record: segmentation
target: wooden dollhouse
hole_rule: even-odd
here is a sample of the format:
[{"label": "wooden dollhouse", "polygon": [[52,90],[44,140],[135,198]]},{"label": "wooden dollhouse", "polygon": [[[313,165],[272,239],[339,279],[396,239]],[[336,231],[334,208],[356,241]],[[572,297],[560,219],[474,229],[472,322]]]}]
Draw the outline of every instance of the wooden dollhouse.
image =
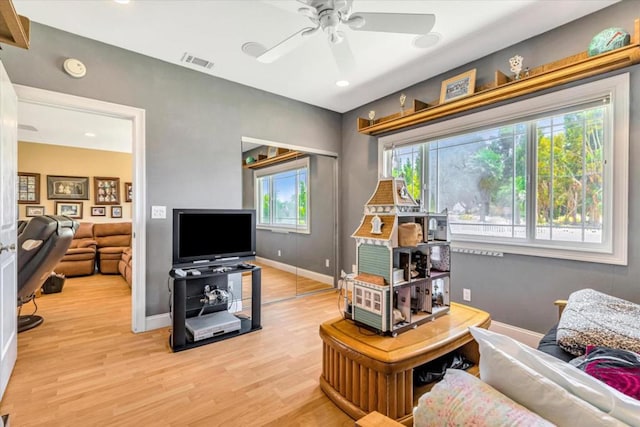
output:
[{"label": "wooden dollhouse", "polygon": [[356,239],[357,263],[357,272],[348,285],[351,302],[346,305],[345,314],[357,323],[381,333],[393,336],[448,312],[450,302],[450,261],[449,232],[447,213],[426,213],[408,192],[403,178],[381,178],[373,194],[364,207],[364,215],[358,228],[351,236]]}]

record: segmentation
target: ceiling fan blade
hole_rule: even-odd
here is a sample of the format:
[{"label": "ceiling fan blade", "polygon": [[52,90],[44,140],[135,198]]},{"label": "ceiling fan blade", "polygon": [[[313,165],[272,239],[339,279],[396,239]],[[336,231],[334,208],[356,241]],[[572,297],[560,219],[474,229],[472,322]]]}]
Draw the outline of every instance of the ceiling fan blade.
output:
[{"label": "ceiling fan blade", "polygon": [[360,12],[351,16],[351,18],[359,16],[364,18],[364,25],[351,27],[351,29],[358,31],[369,31],[395,33],[418,34],[426,34],[430,32],[435,24],[435,15],[431,14],[384,13]]},{"label": "ceiling fan blade", "polygon": [[336,44],[330,43],[329,44],[331,51],[340,73],[342,79],[350,75],[355,69],[355,59],[353,53],[346,37],[345,38],[343,34],[343,38],[341,42]]},{"label": "ceiling fan blade", "polygon": [[273,47],[267,50],[256,58],[259,62],[266,63],[271,63],[295,49],[309,38],[302,34],[314,29],[311,27],[306,27],[290,36]]}]

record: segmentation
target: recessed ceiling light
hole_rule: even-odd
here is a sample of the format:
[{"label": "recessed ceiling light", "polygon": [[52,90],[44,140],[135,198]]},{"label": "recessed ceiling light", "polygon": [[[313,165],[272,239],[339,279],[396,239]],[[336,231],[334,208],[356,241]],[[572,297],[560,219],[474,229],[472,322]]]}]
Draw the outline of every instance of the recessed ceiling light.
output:
[{"label": "recessed ceiling light", "polygon": [[117,3],[122,4],[126,4],[130,3],[130,0],[113,0]]},{"label": "recessed ceiling light", "polygon": [[335,84],[339,87],[345,87],[349,85],[349,81],[345,80],[339,80],[338,82],[337,80]]},{"label": "recessed ceiling light", "polygon": [[91,132],[86,132],[84,135],[88,137],[95,137],[96,135],[95,133]]}]

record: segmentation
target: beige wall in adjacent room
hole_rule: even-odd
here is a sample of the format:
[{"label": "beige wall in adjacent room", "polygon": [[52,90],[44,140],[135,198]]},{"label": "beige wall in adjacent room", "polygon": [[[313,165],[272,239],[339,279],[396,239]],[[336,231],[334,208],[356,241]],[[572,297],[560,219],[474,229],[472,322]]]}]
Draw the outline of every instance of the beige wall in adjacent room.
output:
[{"label": "beige wall in adjacent room", "polygon": [[[18,171],[28,173],[40,173],[40,202],[32,205],[45,206],[45,214],[55,214],[55,200],[47,200],[47,175],[89,177],[89,200],[80,200],[83,204],[83,214],[82,221],[99,222],[131,221],[131,202],[125,202],[124,182],[132,182],[132,153],[127,153],[88,149],[18,141]],[[96,204],[92,178],[96,177],[115,177],[120,179],[120,197],[121,203],[117,206],[122,206],[122,218],[111,218],[111,206]],[[91,206],[105,206],[106,216],[91,216]],[[26,207],[31,205],[19,204],[19,218],[24,219],[26,215]]]}]

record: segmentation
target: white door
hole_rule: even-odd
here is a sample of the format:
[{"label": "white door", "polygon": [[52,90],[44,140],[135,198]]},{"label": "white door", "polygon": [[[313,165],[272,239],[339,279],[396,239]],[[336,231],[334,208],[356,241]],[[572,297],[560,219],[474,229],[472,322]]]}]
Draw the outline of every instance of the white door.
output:
[{"label": "white door", "polygon": [[2,63],[0,63],[0,236],[0,400],[3,396],[17,357],[17,257],[15,248],[17,238],[16,234],[17,216],[16,182],[17,176],[17,96]]}]

